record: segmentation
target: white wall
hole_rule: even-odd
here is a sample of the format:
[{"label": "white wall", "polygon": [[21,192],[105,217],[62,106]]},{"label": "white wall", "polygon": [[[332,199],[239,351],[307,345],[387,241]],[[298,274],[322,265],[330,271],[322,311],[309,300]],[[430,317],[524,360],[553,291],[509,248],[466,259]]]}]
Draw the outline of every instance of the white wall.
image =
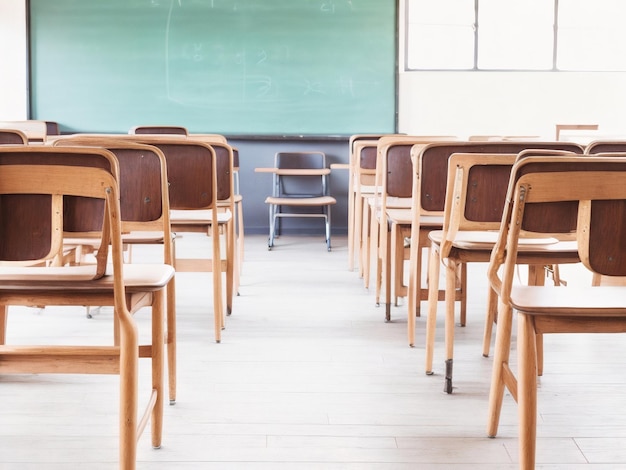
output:
[{"label": "white wall", "polygon": [[0,73],[0,120],[22,120],[27,118],[28,110],[28,104],[27,53],[26,14],[25,0],[0,0],[0,58],[2,65]]},{"label": "white wall", "polygon": [[[582,123],[599,124],[601,135],[626,135],[626,123],[623,117],[626,106],[626,73],[514,72],[404,72],[403,56],[403,21],[404,2],[400,2],[399,121],[399,132],[414,134],[443,134],[464,137],[470,135],[538,135],[548,138],[554,138],[555,123]],[[28,109],[26,27],[26,0],[0,0],[0,55],[3,65],[0,74],[0,120],[17,120],[27,118]]]},{"label": "white wall", "polygon": [[516,72],[401,72],[399,79],[399,131],[410,134],[446,134],[464,137],[471,135],[538,135],[552,140],[555,136],[555,124],[598,124],[600,135],[626,135],[626,73]]}]

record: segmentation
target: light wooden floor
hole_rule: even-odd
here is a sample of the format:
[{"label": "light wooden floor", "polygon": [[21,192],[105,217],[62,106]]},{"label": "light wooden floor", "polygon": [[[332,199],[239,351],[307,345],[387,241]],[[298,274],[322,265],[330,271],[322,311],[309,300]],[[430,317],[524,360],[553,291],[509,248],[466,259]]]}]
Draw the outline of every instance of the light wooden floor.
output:
[{"label": "light wooden floor", "polygon": [[[433,376],[423,375],[425,318],[417,320],[417,348],[406,346],[406,307],[393,307],[391,323],[384,323],[384,310],[374,306],[373,292],[366,291],[356,272],[348,272],[346,238],[333,237],[334,251],[327,253],[322,237],[280,237],[273,251],[267,252],[265,235],[246,238],[246,254],[240,292],[220,345],[213,341],[209,273],[178,273],[179,388],[177,405],[165,407],[164,447],[153,451],[147,434],[141,438],[138,456],[139,469],[307,469],[456,470],[517,468],[516,404],[506,395],[498,438],[485,438],[486,416],[491,359],[481,357],[485,282],[483,265],[470,265],[470,305],[467,328],[457,328],[453,395],[443,393],[443,338],[440,318]],[[546,336],[545,372],[539,388],[538,469],[626,469],[626,341],[622,335]],[[106,376],[0,375],[0,469],[114,469],[117,458],[117,378]],[[31,333],[52,339],[57,332],[80,343],[89,335],[105,342],[110,332],[111,313],[105,309],[88,321],[82,308],[55,314],[58,309],[13,309],[9,319],[9,342],[20,343]],[[178,244],[180,254],[208,247],[208,240],[187,234]],[[585,276],[565,268],[563,276],[572,282]],[[151,251],[135,252],[136,258],[155,256]],[[140,326],[146,327],[147,314],[139,314]],[[142,385],[147,385],[147,371],[142,371]]]}]

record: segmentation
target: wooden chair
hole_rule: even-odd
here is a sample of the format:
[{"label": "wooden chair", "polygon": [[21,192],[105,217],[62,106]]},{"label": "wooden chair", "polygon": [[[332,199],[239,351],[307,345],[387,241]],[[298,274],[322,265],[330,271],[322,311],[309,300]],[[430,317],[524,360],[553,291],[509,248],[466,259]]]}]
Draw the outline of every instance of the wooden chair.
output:
[{"label": "wooden chair", "polygon": [[[412,166],[410,152],[413,145],[429,143],[430,139],[414,136],[402,136],[398,137],[386,137],[379,139],[377,147],[376,183],[380,188],[369,201],[370,241],[371,251],[375,258],[375,301],[379,306],[382,287],[384,283],[385,321],[391,321],[391,303],[392,295],[396,297],[404,296],[401,264],[405,258],[404,254],[407,250],[404,245],[404,240],[410,236],[412,193]],[[392,270],[394,265],[398,267],[395,271],[395,287],[392,292]],[[434,226],[440,227],[441,220]]]},{"label": "wooden chair", "polygon": [[[208,234],[212,242],[211,259],[197,258],[184,259],[174,255],[176,272],[200,271],[213,273],[213,296],[215,341],[221,343],[221,331],[224,327],[224,303],[222,285],[222,273],[226,273],[227,292],[226,297],[228,312],[232,309],[234,270],[234,246],[232,242],[232,211],[218,212],[218,200],[232,198],[232,153],[220,152],[221,158],[218,159],[213,146],[193,139],[182,139],[172,136],[137,135],[132,137],[137,142],[155,146],[163,152],[166,162],[169,186],[170,220],[175,239],[182,234],[191,232]],[[220,230],[225,234],[226,244],[226,254],[222,255],[220,236]]]},{"label": "wooden chair", "polygon": [[[119,444],[120,469],[135,469],[137,440],[150,419],[152,444],[156,448],[161,446],[163,410],[164,307],[166,286],[174,274],[173,267],[163,264],[123,265],[118,184],[116,178],[118,173],[117,162],[113,154],[103,149],[35,147],[31,146],[2,146],[0,150],[0,196],[2,200],[0,261],[0,373],[53,373],[120,374]],[[109,305],[114,307],[114,325],[111,345],[6,345],[8,305],[57,305],[62,306]],[[73,197],[96,198],[104,201],[101,246],[95,266],[47,266],[63,247],[62,233],[65,219],[73,216],[63,209],[66,202]],[[151,392],[144,415],[138,419],[138,361],[141,356],[151,358]],[[152,331],[149,344],[139,345],[138,330],[132,313],[143,307],[150,307],[152,315]]]},{"label": "wooden chair", "polygon": [[[429,281],[429,294],[426,339],[426,373],[432,373],[432,361],[434,345],[440,265],[444,265],[446,282],[445,293],[445,323],[446,367],[444,391],[452,394],[452,377],[454,334],[454,301],[458,283],[457,275],[459,264],[465,267],[472,262],[488,262],[499,231],[511,168],[518,155],[514,154],[453,154],[448,161],[448,176],[443,229],[429,232],[431,250],[428,275]],[[545,276],[543,270],[546,264],[575,263],[579,261],[575,245],[567,241],[570,233],[565,233],[565,240],[560,243],[557,237],[525,237],[520,240],[520,253],[518,264],[529,264],[529,284],[543,284]],[[490,287],[487,293],[485,329],[482,353],[487,357],[491,336],[491,326],[495,320],[497,300],[493,291]],[[568,152],[536,150],[544,155],[573,155]]]},{"label": "wooden chair", "polygon": [[[570,205],[574,210],[574,222],[581,262],[591,271],[610,276],[626,276],[625,234],[623,221],[626,216],[626,153],[618,157],[597,156],[557,157],[530,157],[520,160],[513,169],[509,191],[498,240],[492,254],[488,272],[490,283],[499,295],[496,346],[489,403],[488,436],[496,437],[505,386],[518,404],[519,428],[519,468],[525,470],[535,469],[537,416],[537,359],[535,335],[550,333],[609,333],[626,332],[626,307],[624,303],[626,287],[568,286],[556,288],[537,286],[519,286],[514,281],[519,240],[525,230],[537,233],[532,225],[537,219],[537,213],[555,205]],[[517,378],[509,364],[513,311],[518,317],[517,340]]]},{"label": "wooden chair", "polygon": [[357,253],[352,255],[358,259],[359,276],[363,278],[365,288],[369,288],[370,274],[370,265],[371,257],[369,240],[370,236],[369,232],[370,228],[369,213],[366,200],[374,196],[376,188],[375,182],[378,140],[360,140],[354,143],[352,156],[353,160],[350,164],[350,181],[354,184],[350,193],[353,199],[349,204],[349,211],[352,206],[352,215],[349,215],[352,234],[348,237],[352,239],[353,250]]},{"label": "wooden chair", "polygon": [[281,218],[323,218],[325,226],[325,239],[327,250],[331,251],[331,206],[336,204],[336,199],[329,195],[328,177],[331,171],[327,166],[324,152],[310,151],[312,152],[276,152],[273,168],[258,168],[254,171],[273,174],[272,194],[264,200],[269,206],[269,227],[268,249],[273,249],[275,238],[281,234]]},{"label": "wooden chair", "polygon": [[21,145],[28,145],[28,139],[25,133],[19,130],[15,129],[0,129],[0,144]]},{"label": "wooden chair", "polygon": [[363,200],[358,195],[368,193],[367,187],[373,187],[373,183],[368,185],[363,181],[364,177],[358,173],[361,168],[362,153],[365,152],[368,145],[374,145],[374,156],[373,160],[375,165],[375,143],[385,134],[356,134],[350,136],[348,149],[349,153],[348,162],[349,177],[348,202],[348,267],[350,271],[354,270],[356,256],[359,261],[360,274],[362,274],[362,264],[360,254],[361,250],[362,234],[360,223],[362,216],[362,208]]},{"label": "wooden chair", "polygon": [[[115,155],[119,164],[120,205],[122,230],[122,242],[129,253],[129,262],[132,258],[131,252],[133,245],[159,244],[163,246],[163,260],[166,265],[175,266],[172,234],[170,222],[169,197],[165,156],[158,148],[112,137],[85,137],[77,135],[72,138],[55,141],[53,145],[57,147],[95,147],[107,149]],[[71,210],[80,211],[80,226],[64,227],[64,244],[72,249],[75,264],[83,264],[84,254],[98,251],[100,239],[93,236],[101,229],[100,222],[97,217],[92,217],[97,211],[97,207],[78,209],[75,200]],[[169,394],[170,404],[174,404],[176,399],[176,308],[175,277],[172,277],[167,286],[167,327],[166,338],[168,361]],[[90,201],[81,201],[82,206]]]},{"label": "wooden chair", "polygon": [[596,131],[600,128],[598,124],[555,124],[555,140],[560,141],[562,136],[562,131],[572,131],[576,132],[583,131]]},{"label": "wooden chair", "polygon": [[46,125],[46,139],[51,136],[56,136],[60,135],[60,131],[58,122],[53,121],[44,121]]},{"label": "wooden chair", "polygon": [[213,146],[219,161],[224,153],[232,153],[232,201],[229,199],[219,201],[218,205],[223,208],[225,207],[233,210],[234,223],[235,251],[234,284],[233,291],[238,294],[240,282],[240,278],[243,265],[244,253],[244,234],[243,197],[240,191],[239,174],[240,166],[238,149],[229,145],[225,137],[218,134],[190,134],[189,139],[196,139]]},{"label": "wooden chair", "polygon": [[[213,230],[213,211],[203,205],[210,200],[210,180],[201,179],[212,174],[210,169],[203,167],[209,164],[205,154],[211,152],[216,154],[212,146],[203,141],[182,135],[130,134],[80,134],[81,138],[113,138],[117,140],[137,142],[155,146],[163,152],[167,160],[168,176],[170,183],[170,220],[173,233],[202,232],[212,236]],[[233,233],[230,226],[233,212],[229,210],[220,210],[217,219],[218,233],[225,233],[225,254],[215,259],[220,259],[220,270],[226,274],[226,304],[228,315],[231,311],[235,288],[235,260]],[[231,196],[233,189],[233,172],[232,162],[234,158],[232,147],[222,143],[220,139],[216,139],[217,154],[216,159],[216,190],[221,201],[234,200]],[[194,271],[213,271],[213,259],[194,258],[184,259],[175,256],[175,264],[177,272]],[[221,342],[221,333],[224,323],[222,311],[223,299],[214,299],[220,302],[220,308],[215,310],[215,322],[219,317],[221,326],[215,333],[217,342]],[[170,173],[175,174],[178,179],[174,195]],[[189,168],[194,168],[198,165],[199,175],[190,175]],[[219,240],[215,241],[212,249],[220,251]],[[72,138],[71,136],[62,136],[54,142]],[[219,287],[214,283],[214,288],[222,292],[221,277]],[[176,206],[172,203],[176,200]]]},{"label": "wooden chair", "polygon": [[[411,236],[412,240],[420,236],[421,225],[420,220],[423,215],[439,215],[443,217],[445,206],[448,160],[453,153],[517,153],[527,149],[552,149],[582,153],[583,149],[580,145],[568,142],[508,141],[474,142],[434,142],[425,146],[413,149],[414,178],[413,207],[418,207],[419,211],[414,211]],[[421,284],[421,271],[416,268],[418,258],[421,254],[417,247],[411,246],[410,256],[409,285],[408,335],[409,345],[413,345],[415,336],[415,318],[420,300],[428,300],[430,297],[428,288],[423,288]],[[461,263],[457,274],[459,281],[456,289],[455,300],[460,302],[460,324],[465,327],[466,319],[466,296],[465,265]],[[426,365],[426,374],[432,373],[432,363],[427,354]],[[444,300],[446,295],[439,291],[438,300]],[[426,236],[427,240],[423,246],[429,246],[430,242]]]},{"label": "wooden chair", "polygon": [[129,134],[155,134],[178,135],[188,135],[188,132],[186,128],[182,126],[166,125],[138,125],[140,126],[135,126],[129,129]]},{"label": "wooden chair", "polygon": [[[626,152],[626,140],[608,139],[610,140],[594,140],[588,143],[585,149],[585,154],[616,153]],[[598,286],[601,285],[626,285],[626,278],[622,278],[615,276],[603,276],[597,272],[592,275],[592,285]]]},{"label": "wooden chair", "polygon": [[29,142],[43,142],[46,140],[47,132],[47,127],[45,121],[35,120],[19,120],[17,121],[0,121],[0,129],[8,129],[19,130],[25,134]]},{"label": "wooden chair", "polygon": [[[365,254],[375,260],[376,288],[376,304],[379,305],[381,286],[385,285],[386,320],[390,321],[391,296],[396,297],[395,304],[398,305],[398,298],[406,296],[406,288],[403,281],[403,261],[408,258],[409,249],[404,250],[404,240],[408,240],[410,235],[412,194],[410,150],[414,144],[425,145],[432,142],[457,140],[454,136],[421,136],[391,135],[380,138],[377,142],[377,154],[375,166],[375,177],[374,190],[367,199],[363,219],[369,223],[369,230],[363,232],[364,245],[369,247]],[[364,276],[367,288],[371,263],[369,259],[364,259]],[[392,277],[392,269],[395,273],[393,293],[391,287]],[[436,227],[440,227],[441,220],[432,220]],[[387,222],[381,225],[383,219]],[[390,237],[392,231],[394,236]]]},{"label": "wooden chair", "polygon": [[612,153],[618,153],[626,151],[626,140],[615,140],[594,140],[588,143],[585,148],[585,154]]}]

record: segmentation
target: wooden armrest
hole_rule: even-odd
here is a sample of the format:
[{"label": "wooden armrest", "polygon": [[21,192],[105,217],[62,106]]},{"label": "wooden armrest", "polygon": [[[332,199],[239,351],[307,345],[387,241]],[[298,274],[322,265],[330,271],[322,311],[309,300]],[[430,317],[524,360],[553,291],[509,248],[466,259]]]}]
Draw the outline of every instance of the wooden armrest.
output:
[{"label": "wooden armrest", "polygon": [[350,165],[345,163],[333,163],[335,164],[331,164],[330,167],[332,169],[349,169],[350,167]]}]

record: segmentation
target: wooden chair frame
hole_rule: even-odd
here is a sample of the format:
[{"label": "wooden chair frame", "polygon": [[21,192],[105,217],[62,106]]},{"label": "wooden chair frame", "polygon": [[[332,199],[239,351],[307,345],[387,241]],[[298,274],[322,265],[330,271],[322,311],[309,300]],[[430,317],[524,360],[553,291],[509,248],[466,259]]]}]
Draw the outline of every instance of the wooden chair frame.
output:
[{"label": "wooden chair frame", "polygon": [[[404,261],[409,259],[410,249],[404,248],[404,239],[411,237],[412,211],[412,169],[411,150],[414,145],[426,145],[433,142],[450,141],[455,140],[455,136],[385,136],[378,141],[376,171],[374,196],[368,199],[368,206],[370,226],[370,239],[366,242],[371,246],[370,251],[376,259],[376,304],[380,305],[380,296],[383,284],[385,296],[385,320],[390,321],[392,296],[397,306],[399,297],[406,297],[408,290],[404,283]],[[424,228],[427,224],[432,228],[440,228],[442,220],[435,217],[424,221]],[[369,277],[369,269],[365,275]]]},{"label": "wooden chair frame", "polygon": [[[607,333],[626,332],[626,308],[623,301],[626,287],[567,287],[519,286],[514,284],[520,236],[534,217],[530,211],[541,211],[544,205],[574,204],[577,209],[576,232],[580,259],[589,270],[607,275],[626,276],[622,223],[617,231],[614,220],[623,220],[626,191],[626,153],[620,156],[530,157],[519,160],[513,168],[499,236],[491,256],[488,275],[492,287],[498,294],[498,319],[492,380],[489,401],[488,437],[496,437],[505,386],[518,404],[519,428],[519,455],[520,469],[526,470],[535,469],[537,416],[537,367],[538,361],[535,336],[547,333]],[[518,372],[517,378],[509,364],[512,330],[512,319],[514,310],[518,316],[517,344]]]},{"label": "wooden chair frame", "polygon": [[[150,419],[153,447],[160,447],[162,438],[163,402],[164,315],[165,289],[174,272],[173,268],[164,264],[136,265],[123,265],[117,162],[112,153],[103,149],[0,146],[0,194],[15,198],[10,209],[2,213],[3,242],[0,272],[0,373],[49,373],[120,374],[119,448],[121,469],[135,469],[137,440]],[[59,346],[55,345],[13,346],[6,345],[7,305],[110,305],[114,307],[115,334],[112,346]],[[101,246],[111,248],[98,252],[97,265],[50,267],[45,262],[54,258],[63,247],[64,196],[95,198],[105,200]],[[150,357],[152,362],[152,389],[144,415],[138,418],[138,361],[139,357]],[[152,331],[150,345],[139,345],[137,326],[132,314],[145,305],[152,310]],[[25,203],[33,196],[37,198],[34,206]],[[38,259],[43,262],[38,267],[31,264]],[[19,260],[30,260],[27,267]],[[18,242],[8,247],[9,240]],[[41,235],[33,239],[32,232]],[[18,238],[9,234],[13,230]],[[107,268],[107,260],[113,263]]]},{"label": "wooden chair frame", "polygon": [[[111,137],[88,137],[77,135],[71,138],[57,140],[52,145],[56,147],[81,146],[105,148],[115,154],[120,167],[119,187],[122,196],[120,204],[122,231],[122,242],[129,252],[129,261],[131,256],[132,245],[158,244],[163,246],[163,261],[170,266],[175,266],[173,240],[170,221],[169,192],[167,177],[166,159],[162,152],[156,147]],[[176,350],[176,307],[175,276],[168,282],[167,293],[167,306],[166,313],[167,322],[166,342],[167,346],[169,395],[170,405],[176,402],[176,371],[177,367]],[[75,262],[80,264],[85,247],[89,252],[99,249],[98,238],[76,237],[81,234],[65,233],[65,243],[75,250]],[[148,205],[161,208],[153,214],[144,208]],[[144,186],[143,182],[150,186]]]},{"label": "wooden chair frame", "polygon": [[[526,149],[552,149],[570,151],[582,153],[583,149],[580,145],[568,142],[509,141],[472,142],[434,142],[422,147],[414,148],[413,155],[415,185],[413,206],[421,209],[413,212],[413,229],[411,238],[415,239],[420,236],[420,220],[425,215],[437,215],[443,217],[445,207],[448,160],[453,153],[517,153]],[[410,257],[409,286],[408,337],[410,346],[414,344],[415,332],[415,317],[418,310],[419,300],[430,299],[429,289],[423,289],[421,285],[421,272],[416,266],[417,260],[421,253],[412,244]],[[466,293],[465,267],[461,262],[458,266],[458,280],[455,296],[455,300],[460,302],[460,325],[465,327],[466,319]],[[427,356],[426,365],[426,372],[430,373],[432,368],[430,360]],[[439,290],[437,297],[440,301],[445,299],[445,291]],[[430,242],[426,234],[426,241],[424,246],[429,246]],[[422,238],[426,233],[422,230]]]},{"label": "wooden chair frame", "polygon": [[[210,259],[197,258],[191,259],[182,259],[176,256],[174,242],[174,259],[176,272],[195,271],[213,272],[213,299],[215,342],[221,342],[221,331],[225,328],[224,313],[224,293],[222,289],[222,273],[225,273],[227,286],[226,301],[229,314],[232,307],[234,272],[234,249],[231,210],[218,213],[218,192],[225,194],[223,198],[232,200],[232,150],[219,163],[213,146],[201,141],[175,136],[135,135],[130,137],[137,142],[154,146],[160,149],[165,156],[169,183],[170,207],[170,220],[175,241],[178,234],[188,232],[207,233],[212,240],[212,253]],[[226,252],[223,256],[220,239],[220,232],[224,233]]]}]

